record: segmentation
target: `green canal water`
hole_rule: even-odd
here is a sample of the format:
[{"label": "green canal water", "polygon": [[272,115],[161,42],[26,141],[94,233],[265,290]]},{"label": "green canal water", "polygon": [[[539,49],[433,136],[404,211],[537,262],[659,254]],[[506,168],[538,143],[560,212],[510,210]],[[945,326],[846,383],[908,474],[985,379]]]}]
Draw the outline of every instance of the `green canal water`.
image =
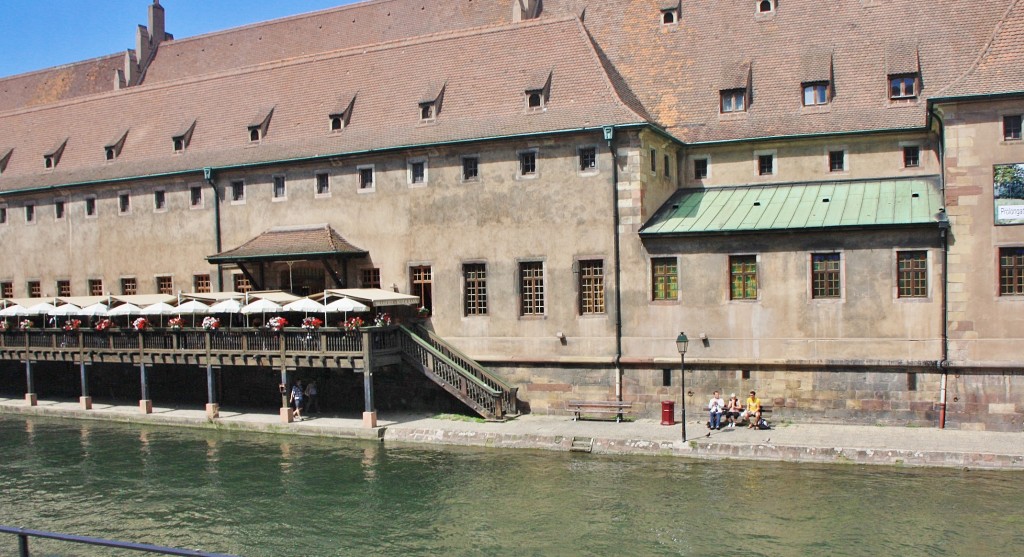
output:
[{"label": "green canal water", "polygon": [[[168,428],[0,415],[0,524],[251,556],[582,555],[609,556],[683,555],[736,557],[802,555],[1015,555],[1024,544],[1024,477],[1021,473],[687,460],[676,458],[610,457],[567,453],[379,445],[368,442]],[[34,539],[33,555],[141,555]],[[16,538],[0,534],[0,555],[16,555]]]}]

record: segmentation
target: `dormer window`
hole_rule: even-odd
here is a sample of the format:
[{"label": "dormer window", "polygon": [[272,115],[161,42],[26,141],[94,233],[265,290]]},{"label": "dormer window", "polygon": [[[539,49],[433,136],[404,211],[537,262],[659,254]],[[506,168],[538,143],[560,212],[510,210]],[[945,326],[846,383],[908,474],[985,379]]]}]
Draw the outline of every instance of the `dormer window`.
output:
[{"label": "dormer window", "polygon": [[111,147],[108,147],[106,148],[105,149],[105,157],[107,161],[115,160],[116,156],[115,150]]},{"label": "dormer window", "polygon": [[118,135],[115,139],[104,146],[105,158],[106,161],[112,161],[118,158],[125,143],[128,132],[126,129],[124,132]]},{"label": "dormer window", "polygon": [[720,92],[720,110],[722,114],[731,113],[738,113],[746,111],[746,89],[729,89]]},{"label": "dormer window", "polygon": [[182,153],[188,148],[195,128],[196,122],[194,119],[191,123],[176,134],[172,136],[173,153]]},{"label": "dormer window", "polygon": [[331,132],[337,132],[342,130],[349,125],[352,109],[355,99],[355,95],[343,95],[337,107],[329,115]]},{"label": "dormer window", "polygon": [[661,21],[662,25],[672,25],[678,23],[678,14],[676,9],[663,9],[661,13]]},{"label": "dormer window", "polygon": [[918,74],[904,74],[900,75],[889,75],[889,97],[894,100],[903,99],[912,99],[918,96]]},{"label": "dormer window", "polygon": [[446,82],[436,82],[430,84],[418,102],[419,110],[419,118],[422,123],[434,122],[441,111],[446,86]]},{"label": "dormer window", "polygon": [[525,108],[527,112],[543,112],[546,108],[547,103],[549,99],[551,87],[552,73],[551,69],[544,69],[536,72],[528,76],[527,87],[524,88],[525,92]]},{"label": "dormer window", "polygon": [[53,169],[58,165],[63,152],[66,146],[68,140],[64,139],[55,147],[44,154],[44,167],[47,169]]},{"label": "dormer window", "polygon": [[814,83],[803,83],[803,106],[827,105],[829,102],[829,82],[816,82]]},{"label": "dormer window", "polygon": [[5,172],[10,159],[14,149],[8,149],[5,151],[0,148],[0,176]]},{"label": "dormer window", "polygon": [[757,10],[759,14],[766,14],[773,13],[776,8],[776,4],[775,0],[757,0]]},{"label": "dormer window", "polygon": [[542,110],[544,107],[544,102],[543,91],[539,90],[526,91],[527,101],[527,108],[531,110]]},{"label": "dormer window", "polygon": [[249,136],[250,143],[259,143],[266,137],[274,108],[261,110],[254,119],[248,126]]}]

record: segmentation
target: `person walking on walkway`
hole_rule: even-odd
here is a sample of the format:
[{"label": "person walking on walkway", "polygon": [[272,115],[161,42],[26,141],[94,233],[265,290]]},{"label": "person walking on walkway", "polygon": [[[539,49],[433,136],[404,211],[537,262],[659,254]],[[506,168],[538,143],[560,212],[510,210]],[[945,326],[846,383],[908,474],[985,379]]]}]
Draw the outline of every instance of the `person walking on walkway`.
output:
[{"label": "person walking on walkway", "polygon": [[302,420],[301,412],[304,405],[304,391],[301,379],[297,380],[291,390],[289,401],[293,404],[293,414],[294,418],[300,421]]},{"label": "person walking on walkway", "polygon": [[318,401],[318,393],[317,386],[315,381],[310,381],[306,387],[304,392],[306,401],[305,409],[308,414],[312,414],[315,407],[316,413],[320,413],[320,409]]}]

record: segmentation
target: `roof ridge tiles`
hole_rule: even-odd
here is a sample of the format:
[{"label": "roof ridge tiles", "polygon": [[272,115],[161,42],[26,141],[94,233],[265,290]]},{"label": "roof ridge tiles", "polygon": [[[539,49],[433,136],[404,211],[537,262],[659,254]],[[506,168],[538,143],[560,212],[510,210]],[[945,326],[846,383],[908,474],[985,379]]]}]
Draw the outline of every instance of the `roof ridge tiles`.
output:
[{"label": "roof ridge tiles", "polygon": [[969,67],[958,77],[934,94],[932,98],[941,98],[945,95],[947,91],[954,90],[964,81],[968,79],[979,67],[986,58],[1000,37],[1003,30],[1010,21],[1010,17],[1018,6],[1024,6],[1024,0],[1011,0],[1009,6],[996,24],[988,40]]},{"label": "roof ridge tiles", "polygon": [[57,65],[5,76],[0,76],[0,85],[6,82],[18,79],[76,67],[94,63],[105,60],[123,57],[130,49],[126,49],[113,53],[109,54]]}]

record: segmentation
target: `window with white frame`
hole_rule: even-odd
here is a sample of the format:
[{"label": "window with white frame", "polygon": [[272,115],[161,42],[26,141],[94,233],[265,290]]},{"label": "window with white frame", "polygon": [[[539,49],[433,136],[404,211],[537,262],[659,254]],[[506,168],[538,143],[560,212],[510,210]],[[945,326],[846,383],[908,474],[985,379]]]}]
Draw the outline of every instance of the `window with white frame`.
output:
[{"label": "window with white frame", "polygon": [[519,177],[528,178],[536,177],[537,173],[537,157],[538,151],[535,149],[528,150],[519,152],[518,157],[518,173]]},{"label": "window with white frame", "polygon": [[358,191],[362,193],[375,191],[375,172],[374,165],[362,165],[357,167],[357,173],[359,189]]},{"label": "window with white frame", "polygon": [[163,212],[167,210],[167,204],[166,191],[161,189],[162,190],[154,190],[154,212]]},{"label": "window with white frame", "polygon": [[230,199],[233,204],[240,204],[245,202],[246,194],[245,182],[242,180],[234,180],[230,182]]},{"label": "window with white frame", "polygon": [[330,175],[325,172],[315,173],[315,197],[329,197],[331,193],[330,188]]},{"label": "window with white frame", "polygon": [[409,184],[413,186],[425,185],[427,182],[427,162],[425,158],[416,158],[407,160],[407,179]]},{"label": "window with white frame", "polygon": [[131,213],[131,202],[130,193],[126,192],[120,192],[118,195],[118,210],[119,214],[123,215]]},{"label": "window with white frame", "polygon": [[273,189],[272,196],[274,200],[283,200],[287,198],[286,184],[285,177],[281,175],[273,176]]}]

